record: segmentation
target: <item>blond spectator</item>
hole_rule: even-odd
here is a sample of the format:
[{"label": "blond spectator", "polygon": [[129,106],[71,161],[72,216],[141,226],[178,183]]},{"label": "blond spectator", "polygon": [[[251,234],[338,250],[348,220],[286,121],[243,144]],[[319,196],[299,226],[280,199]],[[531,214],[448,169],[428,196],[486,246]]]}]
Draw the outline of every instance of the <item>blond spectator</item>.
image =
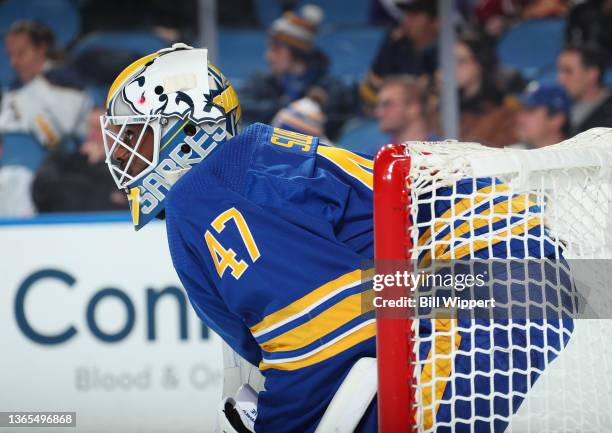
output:
[{"label": "blond spectator", "polygon": [[414,78],[407,76],[403,77],[392,77],[386,80],[378,94],[377,103],[375,110],[375,114],[379,122],[380,131],[391,134],[393,142],[398,143],[411,140],[420,141],[434,140],[435,136],[430,131],[426,119],[426,106],[424,86]]}]

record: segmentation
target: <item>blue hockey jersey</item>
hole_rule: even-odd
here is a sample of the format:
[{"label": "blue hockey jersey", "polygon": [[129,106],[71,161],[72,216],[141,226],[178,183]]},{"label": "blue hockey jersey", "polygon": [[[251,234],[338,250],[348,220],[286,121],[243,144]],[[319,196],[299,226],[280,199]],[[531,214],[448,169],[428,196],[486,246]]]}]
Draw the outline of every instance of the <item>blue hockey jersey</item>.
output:
[{"label": "blue hockey jersey", "polygon": [[[360,357],[375,357],[375,314],[364,301],[370,286],[362,277],[363,262],[373,258],[372,195],[372,159],[348,151],[320,144],[316,138],[257,124],[245,129],[242,133],[219,148],[184,176],[170,191],[166,207],[168,239],[174,265],[198,316],[246,360],[259,367],[265,377],[265,390],[259,396],[256,431],[268,433],[313,432],[335,392],[352,366]],[[376,412],[373,404],[360,427],[361,432],[375,433],[376,429]],[[453,203],[446,201],[435,209],[436,214],[442,215]],[[523,251],[523,256],[539,257],[542,251],[534,249],[533,254]],[[492,254],[507,255],[507,250],[494,250]],[[440,407],[440,416],[446,418],[448,411]],[[512,386],[521,387],[525,384],[518,380]]]},{"label": "blue hockey jersey", "polygon": [[373,257],[372,220],[372,161],[342,149],[319,145],[318,139],[258,124],[245,129],[240,135],[226,143],[189,172],[170,191],[166,208],[168,237],[174,265],[198,315],[239,354],[263,371],[266,391],[259,393],[257,432],[312,432],[345,375],[358,358],[375,356],[375,327],[373,311],[362,311],[361,295],[368,286],[361,281],[361,262]]}]

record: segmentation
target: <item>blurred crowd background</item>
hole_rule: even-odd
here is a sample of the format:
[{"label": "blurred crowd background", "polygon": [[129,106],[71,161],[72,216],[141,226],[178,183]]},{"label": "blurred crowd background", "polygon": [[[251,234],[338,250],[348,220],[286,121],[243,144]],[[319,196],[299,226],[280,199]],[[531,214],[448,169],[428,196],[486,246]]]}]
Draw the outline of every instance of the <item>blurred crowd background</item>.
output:
[{"label": "blurred crowd background", "polygon": [[[225,0],[215,3],[214,47],[211,53],[215,63],[236,87],[243,109],[243,126],[258,121],[324,138],[327,143],[372,155],[388,142],[446,139],[440,119],[442,75],[439,66],[439,36],[441,28],[437,0]],[[3,44],[0,67],[0,218],[22,218],[42,213],[98,211],[127,209],[126,197],[117,189],[106,169],[98,117],[102,113],[106,91],[117,74],[135,59],[179,41],[198,46],[202,43],[204,1],[133,0],[5,0],[0,2],[0,32]],[[612,0],[454,0],[452,22],[456,32],[454,56],[459,105],[459,139],[497,147],[535,148],[550,145],[595,126],[612,126],[612,74],[607,66],[612,49]]]}]

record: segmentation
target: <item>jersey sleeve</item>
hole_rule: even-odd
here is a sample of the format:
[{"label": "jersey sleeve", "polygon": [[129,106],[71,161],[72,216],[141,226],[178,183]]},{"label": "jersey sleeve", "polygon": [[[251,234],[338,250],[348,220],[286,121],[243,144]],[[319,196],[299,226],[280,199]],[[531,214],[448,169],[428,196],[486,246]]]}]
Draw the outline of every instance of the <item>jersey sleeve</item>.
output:
[{"label": "jersey sleeve", "polygon": [[[305,214],[302,222],[286,208],[272,212],[268,207],[253,202],[210,177],[203,181],[193,176],[181,184],[169,197],[167,221],[168,238],[174,264],[193,304],[200,317],[228,341],[243,356],[252,361],[256,356],[244,356],[258,351],[263,354],[263,368],[273,368],[278,359],[302,359],[304,354],[316,349],[327,338],[331,339],[351,328],[351,320],[365,321],[367,316],[362,316],[361,294],[367,287],[361,284],[362,258],[336,239],[330,224]],[[307,323],[313,316],[332,308],[327,314],[332,314],[334,301],[345,301],[337,312],[344,317],[336,317],[332,322],[341,325],[337,330],[319,318],[312,334],[301,330],[292,338],[276,338]],[[200,206],[190,206],[194,199]]]},{"label": "jersey sleeve", "polygon": [[261,359],[261,353],[255,341],[240,317],[234,312],[230,311],[217,290],[206,268],[205,261],[207,257],[202,257],[197,242],[203,242],[203,238],[187,238],[182,228],[184,219],[175,211],[175,207],[167,206],[166,223],[170,251],[174,267],[193,307],[199,318],[230,345],[241,356],[252,364],[257,366]]}]

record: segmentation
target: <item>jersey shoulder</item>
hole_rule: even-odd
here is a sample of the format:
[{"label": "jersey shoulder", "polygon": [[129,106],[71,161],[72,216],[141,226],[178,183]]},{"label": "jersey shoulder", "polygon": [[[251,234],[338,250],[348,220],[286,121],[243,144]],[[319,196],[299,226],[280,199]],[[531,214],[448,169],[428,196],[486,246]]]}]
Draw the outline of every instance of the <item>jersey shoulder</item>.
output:
[{"label": "jersey shoulder", "polygon": [[282,178],[310,177],[314,172],[317,148],[319,144],[318,138],[261,124],[257,123],[246,128],[239,134],[221,145],[180,179],[169,191],[166,208],[188,208],[200,198],[210,201],[218,190],[230,191],[242,195],[246,195],[247,183],[252,181],[252,177],[263,176]]}]

